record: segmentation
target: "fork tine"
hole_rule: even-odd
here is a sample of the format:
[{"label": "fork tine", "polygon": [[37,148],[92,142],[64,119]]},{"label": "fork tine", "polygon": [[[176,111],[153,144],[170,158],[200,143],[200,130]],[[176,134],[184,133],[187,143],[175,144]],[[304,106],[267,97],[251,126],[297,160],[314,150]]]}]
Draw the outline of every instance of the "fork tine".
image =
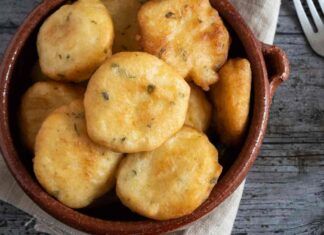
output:
[{"label": "fork tine", "polygon": [[319,31],[323,25],[323,23],[321,19],[313,2],[313,0],[307,0],[307,3],[309,8],[314,21],[316,26]]},{"label": "fork tine", "polygon": [[300,21],[302,27],[307,37],[314,33],[314,32],[310,23],[305,12],[300,0],[293,0],[295,7],[296,8],[298,17]]},{"label": "fork tine", "polygon": [[321,9],[324,15],[324,0],[319,0],[319,2]]}]

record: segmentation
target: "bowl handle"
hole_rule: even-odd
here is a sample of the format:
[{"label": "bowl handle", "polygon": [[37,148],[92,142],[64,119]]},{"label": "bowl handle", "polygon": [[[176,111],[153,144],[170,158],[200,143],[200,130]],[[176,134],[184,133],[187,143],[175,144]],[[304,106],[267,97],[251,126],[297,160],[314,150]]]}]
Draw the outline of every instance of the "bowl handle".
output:
[{"label": "bowl handle", "polygon": [[271,101],[276,91],[276,90],[281,83],[288,80],[290,72],[290,69],[288,57],[282,49],[274,45],[271,45],[265,44],[261,42],[261,44],[262,52],[264,56],[267,69],[269,78],[270,95]]}]

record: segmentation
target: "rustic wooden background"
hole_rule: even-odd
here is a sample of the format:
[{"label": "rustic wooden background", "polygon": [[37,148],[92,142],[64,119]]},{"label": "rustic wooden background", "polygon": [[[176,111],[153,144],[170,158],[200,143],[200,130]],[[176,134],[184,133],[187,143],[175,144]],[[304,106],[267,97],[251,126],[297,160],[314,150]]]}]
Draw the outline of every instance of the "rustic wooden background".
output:
[{"label": "rustic wooden background", "polygon": [[[283,0],[275,42],[287,52],[291,62],[292,73],[289,81],[281,86],[277,92],[273,103],[268,131],[259,157],[249,174],[243,197],[232,234],[324,234],[324,59],[314,54],[307,43],[301,29],[291,0]],[[42,0],[0,0],[0,57],[1,57],[10,39],[20,24],[31,9]],[[0,201],[0,234],[31,234],[35,233],[33,226],[35,221],[31,216],[10,205]]]}]

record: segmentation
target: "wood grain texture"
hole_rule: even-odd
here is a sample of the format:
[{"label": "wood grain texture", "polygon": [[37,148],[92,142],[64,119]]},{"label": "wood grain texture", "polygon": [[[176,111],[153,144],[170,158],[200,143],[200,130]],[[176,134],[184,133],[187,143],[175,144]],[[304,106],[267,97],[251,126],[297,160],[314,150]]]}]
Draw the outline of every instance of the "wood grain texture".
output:
[{"label": "wood grain texture", "polygon": [[[245,190],[232,234],[314,234],[319,235],[324,234],[324,59],[314,54],[310,48],[302,32],[291,0],[283,0],[275,43],[286,51],[290,59],[292,70],[291,79],[279,88],[273,102],[268,130],[260,155],[248,176]],[[0,0],[0,57],[2,56],[9,41],[15,31],[25,17],[41,0]],[[9,205],[0,202],[0,234],[18,234],[35,233],[33,227],[34,221],[32,217]]]},{"label": "wood grain texture", "polygon": [[37,234],[41,235],[43,233],[38,233],[34,230],[35,222],[36,224],[36,219],[20,210],[15,207],[3,202],[0,202],[0,234]]}]

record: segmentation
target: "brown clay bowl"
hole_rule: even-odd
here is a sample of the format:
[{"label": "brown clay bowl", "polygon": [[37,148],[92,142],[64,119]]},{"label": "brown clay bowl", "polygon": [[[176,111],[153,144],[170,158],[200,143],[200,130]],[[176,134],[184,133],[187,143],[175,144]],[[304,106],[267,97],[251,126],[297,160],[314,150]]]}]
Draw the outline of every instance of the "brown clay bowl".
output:
[{"label": "brown clay bowl", "polygon": [[256,158],[260,149],[266,130],[271,102],[276,89],[282,81],[287,80],[289,75],[289,66],[287,57],[280,48],[263,44],[258,41],[248,27],[234,7],[226,0],[211,0],[212,5],[217,9],[230,30],[233,38],[233,45],[231,51],[231,56],[247,56],[252,65],[253,75],[253,96],[249,129],[244,144],[233,156],[233,161],[224,162],[225,169],[219,182],[213,190],[209,198],[195,211],[191,214],[178,219],[163,221],[156,221],[143,218],[131,213],[118,202],[100,208],[81,210],[74,210],[65,206],[53,198],[40,187],[32,171],[31,155],[21,145],[17,128],[16,112],[22,94],[32,82],[27,78],[31,67],[37,59],[36,46],[36,36],[41,23],[55,10],[65,2],[64,0],[44,0],[27,18],[16,33],[4,56],[0,70],[0,145],[3,156],[10,170],[24,191],[29,195],[31,199],[52,216],[73,227],[94,234],[158,234],[183,228],[206,215],[226,199],[240,184],[244,179]]}]

